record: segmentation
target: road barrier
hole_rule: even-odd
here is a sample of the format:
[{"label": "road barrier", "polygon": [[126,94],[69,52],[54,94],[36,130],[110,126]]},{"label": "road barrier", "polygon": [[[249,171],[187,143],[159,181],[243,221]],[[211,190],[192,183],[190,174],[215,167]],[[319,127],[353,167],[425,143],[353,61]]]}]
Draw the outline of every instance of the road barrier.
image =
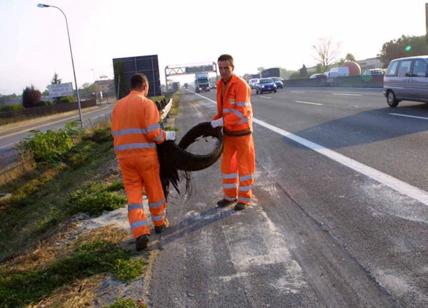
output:
[{"label": "road barrier", "polygon": [[[38,117],[57,113],[61,113],[76,110],[78,109],[77,102],[73,103],[62,103],[45,106],[29,108],[24,109],[16,111],[0,112],[0,125],[16,122],[20,120]],[[96,101],[97,100],[93,99],[81,101],[81,107],[84,108],[92,107],[96,105]]]}]

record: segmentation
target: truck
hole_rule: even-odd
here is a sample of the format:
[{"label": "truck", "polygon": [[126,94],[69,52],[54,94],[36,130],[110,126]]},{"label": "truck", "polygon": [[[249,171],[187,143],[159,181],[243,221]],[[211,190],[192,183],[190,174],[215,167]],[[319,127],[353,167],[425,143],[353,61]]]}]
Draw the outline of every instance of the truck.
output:
[{"label": "truck", "polygon": [[195,90],[197,93],[202,92],[209,92],[210,90],[210,85],[209,81],[208,74],[207,72],[197,72],[199,73],[195,73]]}]

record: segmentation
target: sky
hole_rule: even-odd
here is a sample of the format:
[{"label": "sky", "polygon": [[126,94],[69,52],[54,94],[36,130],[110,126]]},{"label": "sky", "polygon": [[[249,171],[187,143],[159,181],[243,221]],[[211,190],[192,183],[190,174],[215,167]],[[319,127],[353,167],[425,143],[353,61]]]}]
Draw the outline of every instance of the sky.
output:
[{"label": "sky", "polygon": [[[43,3],[58,6],[66,13],[68,19],[78,84],[92,82],[103,75],[113,78],[112,58],[157,54],[159,58],[159,67],[163,84],[165,66],[210,63],[216,60],[220,54],[228,53],[234,56],[236,74],[257,73],[257,67],[283,67],[290,70],[297,70],[304,64],[308,67],[316,64],[313,46],[322,38],[330,39],[339,45],[339,58],[351,52],[358,60],[374,57],[379,53],[384,42],[406,35],[425,35],[425,0],[298,0],[242,1],[220,0],[213,1],[199,0],[47,0]],[[55,73],[65,82],[73,82],[73,74],[64,18],[59,10],[52,8],[37,8],[39,1],[27,0],[0,0],[0,94],[20,94],[25,87],[32,84],[43,92]]]}]

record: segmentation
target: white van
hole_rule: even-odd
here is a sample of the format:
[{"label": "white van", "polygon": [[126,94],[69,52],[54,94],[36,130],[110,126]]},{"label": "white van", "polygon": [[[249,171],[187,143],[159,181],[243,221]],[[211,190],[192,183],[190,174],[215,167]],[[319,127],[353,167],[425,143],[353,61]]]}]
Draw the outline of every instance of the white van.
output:
[{"label": "white van", "polygon": [[392,60],[389,65],[386,73],[384,77],[384,93],[387,103],[390,107],[396,107],[401,100],[407,100],[424,102],[428,102],[428,55],[421,56],[402,58]]}]

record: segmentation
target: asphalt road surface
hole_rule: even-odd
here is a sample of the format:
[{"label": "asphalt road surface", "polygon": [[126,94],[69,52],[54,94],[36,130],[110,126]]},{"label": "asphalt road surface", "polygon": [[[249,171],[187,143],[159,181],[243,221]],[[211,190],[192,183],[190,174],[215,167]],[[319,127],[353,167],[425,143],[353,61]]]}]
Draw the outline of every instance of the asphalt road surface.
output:
[{"label": "asphalt road surface", "polygon": [[[32,120],[16,123],[12,125],[8,125],[0,128],[0,171],[17,160],[17,152],[15,148],[16,145],[30,135],[32,130],[41,130],[39,131],[55,130],[63,127],[68,122],[75,121],[79,119],[77,112],[74,114],[61,114],[50,116],[46,118],[37,118]],[[110,117],[110,114],[114,104],[107,104],[105,105],[100,105],[89,110],[82,109],[83,113],[82,115],[85,128]]]},{"label": "asphalt road surface", "polygon": [[[172,225],[160,238],[162,250],[155,265],[150,286],[150,298],[153,307],[428,307],[428,165],[425,160],[428,143],[428,105],[412,102],[403,102],[395,109],[388,108],[380,90],[290,88],[274,94],[253,95],[252,101],[255,119],[254,132],[257,160],[257,171],[254,192],[258,200],[256,205],[236,214],[231,208],[218,209],[215,202],[222,197],[219,163],[205,170],[192,173],[192,190],[187,197],[170,194],[168,214]],[[187,92],[182,96],[179,115],[176,122],[179,137],[195,124],[209,120],[215,112],[215,91],[198,95]]]}]

